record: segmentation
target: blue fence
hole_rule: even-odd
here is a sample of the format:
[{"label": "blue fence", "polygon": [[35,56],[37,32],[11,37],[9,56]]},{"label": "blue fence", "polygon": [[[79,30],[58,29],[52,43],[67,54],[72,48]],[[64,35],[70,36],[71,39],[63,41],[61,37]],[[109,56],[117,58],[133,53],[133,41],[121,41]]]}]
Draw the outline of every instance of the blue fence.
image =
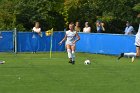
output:
[{"label": "blue fence", "polygon": [[0,52],[12,52],[14,47],[13,42],[13,33],[11,32],[2,32],[0,35]]},{"label": "blue fence", "polygon": [[[79,52],[97,53],[106,54],[115,54],[115,55],[119,54],[123,52],[133,52],[137,51],[135,49],[134,40],[135,42],[135,36],[122,35],[106,34],[93,34],[79,33],[81,39],[78,43],[77,41],[76,51]],[[49,51],[50,47],[50,36],[46,36],[44,32],[43,33],[43,37],[41,37],[37,34],[33,34],[32,32],[18,32],[17,36],[17,51],[20,52],[26,52],[39,51],[46,52],[44,51]],[[13,40],[13,33],[11,32],[2,32],[2,38],[0,38],[0,52],[2,52],[13,51],[14,47]],[[63,38],[65,33],[63,32],[54,32],[53,39],[53,51],[63,51],[65,50],[65,46],[64,44],[60,46],[58,44],[62,38]]]},{"label": "blue fence", "polygon": [[[51,37],[50,36],[46,36],[44,32],[43,31],[43,36],[41,37],[37,34],[33,33],[25,32],[27,33],[23,32],[23,33],[21,32],[19,33],[18,34],[18,38],[17,36],[18,43],[17,41],[18,47],[17,45],[18,52],[26,52],[39,51],[43,51],[41,52],[45,51],[49,51],[50,49],[50,41]],[[58,45],[58,44],[63,37],[64,37],[64,33],[62,32],[54,32],[53,37],[53,43],[52,47],[53,45],[52,51],[63,51],[65,50],[65,46],[64,44],[61,46]]]},{"label": "blue fence", "polygon": [[89,34],[79,33],[79,34],[81,38],[81,39],[77,44],[77,46],[76,51],[81,52],[96,53],[107,54],[111,54],[115,55],[125,52],[133,52],[137,51],[135,49],[134,41],[135,43],[135,36],[122,35],[104,34]]},{"label": "blue fence", "polygon": [[[39,51],[43,52],[51,50],[50,49],[50,36],[46,36],[44,32],[43,33],[43,37],[41,37],[37,34],[35,34],[31,32],[18,32],[17,35],[17,52],[26,52]],[[13,51],[14,47],[13,38],[13,33],[11,32],[2,32],[2,38],[0,38],[0,51],[2,52]],[[60,47],[59,45],[60,44],[58,44],[63,37],[64,37],[64,32],[54,32],[53,37],[53,46],[52,51],[63,51],[65,50],[65,46],[63,43]]]}]

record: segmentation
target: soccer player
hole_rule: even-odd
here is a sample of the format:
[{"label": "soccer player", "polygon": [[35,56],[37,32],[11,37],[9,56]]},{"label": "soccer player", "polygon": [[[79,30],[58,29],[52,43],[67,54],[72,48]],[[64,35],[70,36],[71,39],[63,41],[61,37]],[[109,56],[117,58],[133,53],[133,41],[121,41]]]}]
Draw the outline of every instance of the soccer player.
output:
[{"label": "soccer player", "polygon": [[134,62],[135,57],[140,57],[140,25],[139,23],[139,28],[137,33],[136,36],[135,41],[136,49],[136,53],[130,52],[132,53],[121,53],[119,57],[118,56],[118,60],[123,57],[125,56],[132,57],[132,62]]},{"label": "soccer player", "polygon": [[136,50],[136,56],[140,57],[140,25],[139,23],[139,28],[137,33],[136,36],[135,40]]},{"label": "soccer player", "polygon": [[75,45],[78,40],[80,40],[80,37],[76,31],[74,31],[74,25],[75,24],[71,23],[69,25],[69,29],[70,30],[66,31],[65,37],[59,42],[60,46],[66,39],[66,44],[65,42],[66,46],[68,55],[69,60],[70,59],[69,63],[75,64]]}]

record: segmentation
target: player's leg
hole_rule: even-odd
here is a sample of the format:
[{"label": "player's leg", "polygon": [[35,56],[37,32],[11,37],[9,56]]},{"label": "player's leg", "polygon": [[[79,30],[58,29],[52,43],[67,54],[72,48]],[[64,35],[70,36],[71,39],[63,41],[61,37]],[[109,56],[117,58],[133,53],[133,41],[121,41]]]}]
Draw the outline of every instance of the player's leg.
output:
[{"label": "player's leg", "polygon": [[131,52],[129,53],[124,53],[124,56],[129,57],[136,57],[136,53]]},{"label": "player's leg", "polygon": [[72,63],[72,54],[71,47],[68,43],[66,46],[67,50],[69,60],[70,59],[69,63]]},{"label": "player's leg", "polygon": [[121,53],[118,58],[118,60],[122,58],[123,56],[124,58],[124,53]]},{"label": "player's leg", "polygon": [[140,45],[139,48],[139,56],[137,57],[140,57]]},{"label": "player's leg", "polygon": [[72,54],[72,62],[74,65],[75,61],[75,44],[71,46]]},{"label": "player's leg", "polygon": [[136,53],[124,53],[124,56],[131,57],[131,62],[134,62],[136,55]]},{"label": "player's leg", "polygon": [[138,46],[136,46],[136,56],[139,57],[140,57],[140,47]]},{"label": "player's leg", "polygon": [[131,52],[129,53],[121,53],[119,57],[118,56],[118,60],[123,57],[125,56],[130,57],[136,57],[136,53]]}]

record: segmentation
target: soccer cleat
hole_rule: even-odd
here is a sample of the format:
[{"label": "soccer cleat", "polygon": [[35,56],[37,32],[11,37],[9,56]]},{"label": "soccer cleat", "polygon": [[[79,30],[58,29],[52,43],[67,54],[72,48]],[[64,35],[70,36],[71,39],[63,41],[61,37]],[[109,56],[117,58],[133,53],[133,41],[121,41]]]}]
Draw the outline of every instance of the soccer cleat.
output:
[{"label": "soccer cleat", "polygon": [[75,61],[72,61],[72,64],[75,64]]},{"label": "soccer cleat", "polygon": [[72,63],[72,60],[71,60],[67,63]]},{"label": "soccer cleat", "polygon": [[136,57],[132,57],[131,62],[134,62],[135,58]]},{"label": "soccer cleat", "polygon": [[123,56],[124,58],[124,53],[121,53],[119,57],[118,56],[118,60],[122,58]]}]

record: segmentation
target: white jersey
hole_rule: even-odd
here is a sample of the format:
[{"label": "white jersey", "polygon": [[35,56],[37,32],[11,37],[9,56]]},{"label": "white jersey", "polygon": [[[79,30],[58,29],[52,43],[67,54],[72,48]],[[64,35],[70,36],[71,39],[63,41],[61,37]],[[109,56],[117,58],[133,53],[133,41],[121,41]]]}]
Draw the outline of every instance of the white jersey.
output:
[{"label": "white jersey", "polygon": [[72,31],[68,30],[69,31],[66,31],[67,40],[66,41],[66,45],[69,44],[69,45],[73,45],[74,40],[75,42],[76,35],[76,31]]},{"label": "white jersey", "polygon": [[140,23],[139,25],[138,32],[137,32],[135,40],[135,44],[136,46],[140,46]]},{"label": "white jersey", "polygon": [[39,33],[41,32],[41,28],[39,28],[33,27],[33,31]]},{"label": "white jersey", "polygon": [[90,33],[91,27],[85,27],[84,29],[83,27],[83,32],[88,33]]},{"label": "white jersey", "polygon": [[133,26],[128,26],[130,27],[126,27],[125,30],[125,35],[133,35],[133,33],[132,33],[134,30]]}]

